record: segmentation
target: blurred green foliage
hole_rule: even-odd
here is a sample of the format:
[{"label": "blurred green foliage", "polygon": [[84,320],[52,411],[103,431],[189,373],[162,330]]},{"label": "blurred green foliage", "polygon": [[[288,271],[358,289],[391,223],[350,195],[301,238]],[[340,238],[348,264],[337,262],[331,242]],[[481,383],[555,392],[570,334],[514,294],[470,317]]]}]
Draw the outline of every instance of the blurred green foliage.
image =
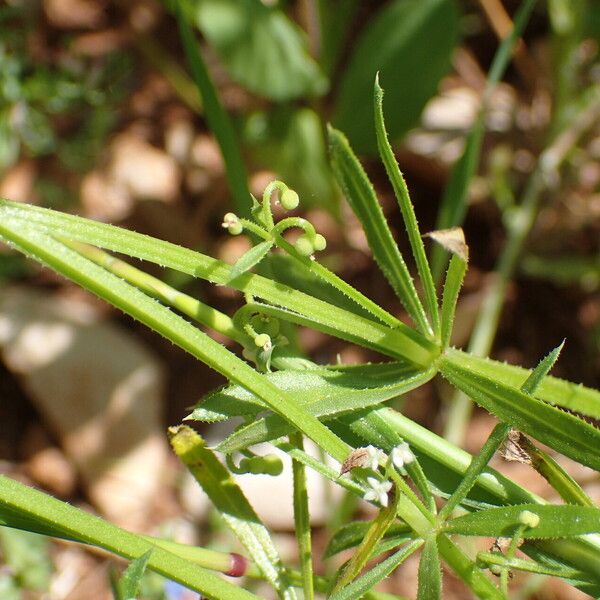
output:
[{"label": "blurred green foliage", "polygon": [[112,54],[98,59],[79,55],[69,49],[69,36],[63,35],[52,48],[35,48],[34,36],[41,19],[40,7],[31,3],[22,4],[0,8],[0,172],[14,163],[21,153],[34,157],[55,154],[67,170],[80,172],[90,168],[118,119],[117,104],[124,96],[132,64],[130,57],[124,53]]}]

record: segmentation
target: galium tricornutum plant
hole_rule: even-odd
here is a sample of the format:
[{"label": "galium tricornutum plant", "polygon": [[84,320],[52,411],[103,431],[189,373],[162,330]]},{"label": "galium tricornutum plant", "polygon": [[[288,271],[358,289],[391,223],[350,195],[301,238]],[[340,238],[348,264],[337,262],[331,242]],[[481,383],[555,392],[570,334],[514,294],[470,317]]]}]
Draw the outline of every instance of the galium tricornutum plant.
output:
[{"label": "galium tricornutum plant", "polygon": [[[387,139],[382,111],[382,90],[375,84],[375,124],[380,153],[395,192],[415,261],[420,286],[416,285],[393,238],[369,180],[342,133],[329,130],[333,170],[355,214],[361,220],[375,260],[415,325],[408,326],[335,275],[317,260],[327,243],[308,220],[292,215],[275,222],[271,205],[274,193],[285,210],[294,210],[300,201],[296,193],[280,181],[269,184],[260,202],[253,198],[249,219],[226,213],[222,225],[232,234],[249,233],[255,245],[232,266],[196,252],[130,231],[41,208],[4,201],[0,204],[0,236],[14,247],[69,278],[154,329],[229,379],[230,384],[206,396],[188,418],[209,423],[241,416],[244,423],[212,449],[187,425],[169,430],[172,447],[209,496],[217,511],[246,549],[248,558],[217,553],[129,533],[5,477],[0,478],[0,524],[97,545],[134,561],[126,579],[134,588],[146,566],[211,598],[258,598],[254,593],[217,576],[214,571],[265,579],[280,598],[295,598],[299,587],[306,599],[323,592],[335,599],[380,598],[374,586],[421,548],[418,598],[437,598],[442,594],[442,563],[464,581],[479,598],[507,598],[509,574],[519,571],[557,576],[592,594],[600,594],[600,512],[577,483],[533,439],[592,469],[600,469],[600,432],[577,414],[600,418],[600,393],[548,376],[561,348],[555,349],[531,371],[474,356],[450,346],[456,303],[467,266],[468,249],[460,228],[427,234],[451,253],[442,291],[438,294],[406,186]],[[496,416],[499,423],[474,458],[385,404],[439,375]],[[293,458],[293,498],[300,568],[282,565],[276,546],[231,474],[241,473],[280,475],[282,466],[276,455],[257,456],[251,447],[267,441]],[[349,521],[332,535],[326,556],[355,548],[351,558],[337,573],[315,576],[305,472],[309,468],[379,509],[373,521]],[[179,291],[105,251],[141,259],[241,291],[245,302],[232,317]],[[379,352],[381,362],[360,365],[318,365],[304,357],[284,333],[292,326],[309,327]],[[502,444],[545,477],[566,503],[550,504],[486,466]],[[251,272],[275,250],[298,284],[290,287],[276,279]],[[487,552],[468,553],[460,544],[461,535],[509,539]],[[189,319],[238,341],[242,358],[215,341]],[[305,436],[342,465],[338,470],[304,452]],[[285,236],[288,229],[301,230],[293,243]]]}]

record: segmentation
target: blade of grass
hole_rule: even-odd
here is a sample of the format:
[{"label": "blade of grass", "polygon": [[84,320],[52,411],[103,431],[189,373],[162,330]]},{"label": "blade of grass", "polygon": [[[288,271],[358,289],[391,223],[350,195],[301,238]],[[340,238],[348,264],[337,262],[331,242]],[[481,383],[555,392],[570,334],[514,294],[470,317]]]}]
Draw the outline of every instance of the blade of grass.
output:
[{"label": "blade of grass", "polygon": [[378,148],[387,173],[394,190],[400,208],[415,260],[425,296],[425,301],[433,328],[433,332],[438,336],[440,329],[440,319],[436,292],[430,267],[426,256],[423,242],[406,183],[398,165],[388,138],[383,115],[383,90],[379,84],[378,74],[375,80],[374,92],[375,102],[375,126]]},{"label": "blade of grass", "polygon": [[380,581],[385,578],[395,569],[400,565],[423,544],[422,540],[415,540],[377,565],[372,569],[335,594],[330,596],[329,600],[359,600]]},{"label": "blade of grass", "polygon": [[[516,43],[524,31],[537,0],[524,0],[515,14],[513,28],[511,32],[501,43],[496,52],[489,71],[483,96],[480,112],[467,138],[465,150],[452,171],[451,178],[445,190],[438,215],[436,229],[445,229],[462,224],[466,210],[466,202],[469,186],[479,163],[485,125],[484,121],[488,103],[495,88],[506,70]],[[439,279],[444,269],[445,259],[444,253],[441,248],[434,247],[432,257],[432,268],[435,280]]]},{"label": "blade of grass", "polygon": [[187,21],[180,3],[176,1],[175,6],[180,32],[180,38],[195,82],[202,97],[204,114],[211,130],[214,134],[220,147],[223,158],[236,212],[241,216],[250,217],[251,205],[251,198],[247,183],[247,175],[241,154],[239,150],[232,124],[220,101],[200,52],[192,31]]},{"label": "blade of grass", "polygon": [[366,532],[364,537],[348,563],[343,569],[341,574],[338,578],[332,593],[333,597],[341,590],[348,585],[358,576],[365,565],[370,559],[376,546],[386,533],[395,520],[398,506],[400,490],[394,489],[393,495],[393,499],[388,506],[381,509]]}]

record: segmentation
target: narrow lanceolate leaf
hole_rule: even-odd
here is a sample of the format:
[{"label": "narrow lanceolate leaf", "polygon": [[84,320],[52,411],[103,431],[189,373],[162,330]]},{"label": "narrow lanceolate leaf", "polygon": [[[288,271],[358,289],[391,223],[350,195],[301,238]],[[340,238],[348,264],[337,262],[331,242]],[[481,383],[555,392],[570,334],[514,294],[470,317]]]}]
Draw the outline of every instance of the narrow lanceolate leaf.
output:
[{"label": "narrow lanceolate leaf", "polygon": [[435,332],[439,331],[440,323],[439,312],[436,293],[432,275],[423,244],[414,210],[405,180],[399,167],[388,139],[383,113],[383,90],[379,84],[379,76],[375,80],[375,127],[378,149],[396,196],[403,218],[425,295],[426,306]]},{"label": "narrow lanceolate leaf", "polygon": [[315,417],[298,407],[292,399],[286,396],[260,374],[217,342],[182,318],[114,275],[108,272],[50,236],[40,232],[19,220],[12,222],[0,220],[0,236],[9,241],[22,251],[67,277],[139,320],[231,380],[251,390],[274,410],[279,411],[289,419],[304,433],[338,460],[343,462],[349,451],[349,446],[329,430]]},{"label": "narrow lanceolate leaf", "polygon": [[569,537],[593,533],[600,533],[600,509],[595,507],[567,505],[549,505],[525,504],[521,505],[494,508],[480,511],[459,517],[448,522],[444,527],[444,531],[448,533],[472,536],[511,537],[521,524],[519,518],[523,511],[528,511],[540,517],[538,526],[526,528],[522,534],[525,539],[536,539]]},{"label": "narrow lanceolate leaf", "polygon": [[331,596],[328,600],[357,600],[361,598],[378,583],[389,575],[395,569],[400,565],[423,544],[422,540],[415,540],[404,547],[368,571],[362,576],[357,579]]},{"label": "narrow lanceolate leaf", "polygon": [[201,594],[205,597],[216,600],[259,600],[259,597],[232,584],[195,563],[174,554],[138,535],[124,530],[100,518],[11,479],[0,475],[0,524],[91,545],[97,546],[129,560],[134,560],[151,551],[148,560],[148,568]]},{"label": "narrow lanceolate leaf", "polygon": [[119,580],[113,586],[118,600],[129,600],[137,597],[140,587],[142,578],[144,574],[152,551],[148,551],[143,555],[131,562]]},{"label": "narrow lanceolate leaf", "polygon": [[[331,411],[344,410],[344,397],[356,390],[368,403],[371,392],[378,394],[378,390],[392,388],[405,383],[409,386],[412,379],[430,372],[405,362],[392,362],[345,366],[316,366],[299,370],[287,369],[263,375],[280,389],[294,396],[299,404],[305,406],[321,401],[330,400]],[[208,394],[196,407],[188,419],[212,422],[243,415],[254,416],[268,407],[260,398],[238,385],[228,385]],[[351,399],[347,410],[357,408]]]},{"label": "narrow lanceolate leaf", "polygon": [[461,365],[459,361],[446,355],[440,362],[440,371],[446,379],[469,396],[476,402],[503,421],[510,424],[517,429],[528,434],[565,455],[596,470],[600,470],[600,431],[576,416],[562,411],[500,381],[485,376]]},{"label": "narrow lanceolate leaf", "polygon": [[449,346],[453,329],[456,307],[458,298],[463,282],[466,270],[467,263],[457,255],[453,253],[447,272],[443,288],[442,303],[441,326],[441,336],[442,348],[446,348]]},{"label": "narrow lanceolate leaf", "polygon": [[362,224],[375,260],[411,317],[422,333],[431,335],[432,331],[417,293],[411,276],[388,226],[372,185],[344,135],[335,129],[329,128],[329,138],[332,166],[336,177],[352,209]]},{"label": "narrow lanceolate leaf", "polygon": [[389,505],[381,510],[369,527],[351,559],[345,567],[337,581],[332,594],[334,595],[355,579],[372,556],[374,550],[395,520],[397,511],[400,493],[398,489],[393,489],[393,498]]},{"label": "narrow lanceolate leaf", "polygon": [[169,431],[171,444],[175,452],[204,490],[227,524],[239,539],[269,582],[274,586],[281,598],[292,600],[296,597],[284,574],[278,553],[266,528],[260,520],[237,484],[223,465],[216,457],[213,452],[205,447],[204,440],[188,426],[172,427]]},{"label": "narrow lanceolate leaf", "polygon": [[[593,418],[600,419],[600,390],[590,388],[551,376],[546,376],[541,382],[534,395],[538,398],[552,404]],[[489,359],[478,357],[456,349],[449,348],[445,351],[447,356],[465,367],[491,378],[499,380],[512,387],[520,387],[530,374],[530,370],[518,366],[510,365]]]},{"label": "narrow lanceolate leaf", "polygon": [[406,358],[416,364],[428,365],[440,351],[434,343],[403,323],[392,329],[277,282],[248,272],[230,282],[231,266],[219,260],[165,241],[110,225],[34,206],[0,200],[0,222],[14,232],[32,230],[86,243],[141,259],[197,277],[205,279],[218,285],[229,285],[233,288],[287,309],[295,317],[312,327],[338,337],[373,348],[387,356]]},{"label": "narrow lanceolate leaf", "polygon": [[[332,419],[342,415],[362,410],[366,407],[376,405],[421,386],[435,375],[435,369],[430,369],[425,371],[420,371],[406,378],[388,386],[370,389],[356,389],[338,390],[335,394],[321,396],[318,389],[314,396],[307,394],[309,390],[305,389],[297,396],[299,405],[304,407],[308,413],[324,421]],[[256,420],[237,430],[217,446],[218,450],[227,453],[233,452],[261,442],[268,441],[289,433],[290,427],[279,415],[271,415]]]},{"label": "narrow lanceolate leaf", "polygon": [[273,246],[275,242],[267,240],[260,243],[254,246],[237,260],[232,269],[230,275],[230,280],[233,280],[254,267],[267,255]]},{"label": "narrow lanceolate leaf", "polygon": [[488,565],[496,565],[512,571],[518,570],[526,572],[552,576],[578,581],[592,582],[597,583],[597,579],[592,577],[587,573],[574,568],[558,564],[541,564],[536,561],[512,557],[508,558],[504,554],[497,552],[479,552],[477,556],[478,560]]},{"label": "narrow lanceolate leaf", "polygon": [[[325,558],[329,558],[343,551],[356,546],[363,540],[372,523],[365,521],[354,521],[344,525],[337,530],[329,542],[324,554]],[[410,538],[412,529],[407,525],[402,523],[394,523],[388,529],[383,539],[397,539],[399,544]]]},{"label": "narrow lanceolate leaf", "polygon": [[433,600],[441,598],[442,585],[441,568],[436,538],[435,536],[431,536],[425,541],[419,565],[418,578],[418,587],[417,600]]},{"label": "narrow lanceolate leaf", "polygon": [[[442,520],[449,516],[456,507],[468,494],[477,479],[492,458],[495,453],[505,440],[510,431],[510,425],[501,421],[495,427],[478,454],[474,456],[464,476],[440,512],[438,517]],[[552,351],[543,359],[539,363],[521,387],[521,390],[529,394],[533,394],[543,379],[551,369],[558,358],[564,342]]]}]

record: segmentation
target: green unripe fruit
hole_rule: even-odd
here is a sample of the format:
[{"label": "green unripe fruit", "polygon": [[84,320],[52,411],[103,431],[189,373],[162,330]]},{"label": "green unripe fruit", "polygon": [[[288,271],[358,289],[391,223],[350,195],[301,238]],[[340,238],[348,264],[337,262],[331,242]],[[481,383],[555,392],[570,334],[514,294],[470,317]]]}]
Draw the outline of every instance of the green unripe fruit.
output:
[{"label": "green unripe fruit", "polygon": [[315,251],[321,251],[325,249],[327,245],[327,243],[325,237],[320,234],[316,234],[314,240],[313,239],[313,244]]},{"label": "green unripe fruit", "polygon": [[231,235],[239,235],[243,230],[243,226],[238,217],[233,213],[230,212],[225,214],[223,220],[222,227],[228,230]]},{"label": "green unripe fruit", "polygon": [[278,456],[271,454],[263,457],[263,463],[264,473],[271,476],[277,476],[281,474],[283,470],[283,464],[281,460]]},{"label": "green unripe fruit", "polygon": [[293,210],[297,208],[299,204],[299,197],[297,193],[293,190],[288,188],[280,195],[280,204],[287,210]]},{"label": "green unripe fruit", "polygon": [[534,528],[538,526],[540,521],[539,515],[531,511],[525,510],[519,514],[519,522],[524,525],[530,528]]},{"label": "green unripe fruit", "polygon": [[265,350],[269,350],[272,346],[272,342],[270,337],[267,333],[263,333],[258,335],[254,338],[254,342],[257,347],[261,347]]},{"label": "green unripe fruit", "polygon": [[314,251],[314,247],[312,243],[306,235],[301,235],[297,240],[294,245],[296,250],[303,256],[311,256]]}]

